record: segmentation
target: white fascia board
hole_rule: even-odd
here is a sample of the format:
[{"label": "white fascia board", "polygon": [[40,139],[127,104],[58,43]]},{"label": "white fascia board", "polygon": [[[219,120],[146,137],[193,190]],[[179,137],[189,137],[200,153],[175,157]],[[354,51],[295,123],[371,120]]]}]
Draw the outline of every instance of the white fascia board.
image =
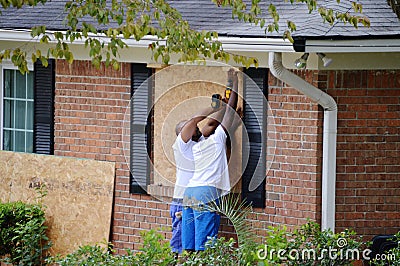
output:
[{"label": "white fascia board", "polygon": [[305,47],[305,52],[310,53],[318,52],[327,53],[360,53],[383,52],[400,52],[400,38],[395,39],[385,39],[347,40],[306,40]]},{"label": "white fascia board", "polygon": [[[318,52],[331,53],[346,53],[381,52],[400,52],[400,38],[396,39],[380,39],[358,40],[306,40],[305,47],[305,52],[312,53]],[[220,36],[218,39],[222,44],[225,51],[246,52],[295,52],[292,43],[281,38],[251,38],[229,37]],[[40,42],[38,37],[33,38],[30,34],[30,30],[26,29],[9,29],[11,30],[0,29],[0,40],[6,41],[25,42]],[[157,38],[157,37],[148,35],[137,41],[133,39],[124,40],[129,47],[134,47],[147,48],[149,44],[158,41],[162,44],[164,41]],[[73,43],[79,45],[84,44],[85,40],[77,40]],[[104,36],[97,36],[100,38],[108,38]],[[55,40],[50,40],[51,42]]]},{"label": "white fascia board", "polygon": [[[278,38],[250,38],[228,37],[221,37],[217,39],[223,44],[223,49],[227,51],[250,52],[267,52],[271,51],[286,52],[294,52],[293,45],[289,41]],[[27,42],[40,42],[38,37],[33,38],[30,34],[30,30],[25,29],[17,30],[19,29],[9,30],[0,29],[0,40],[6,41]],[[124,39],[124,42],[130,47],[148,47],[152,42],[159,41],[162,45],[165,40],[158,39],[157,37],[148,35],[143,37],[141,40],[137,41],[134,39]],[[77,40],[73,41],[75,45],[84,44],[85,39]],[[106,39],[108,38],[99,34],[98,38],[102,38]],[[50,40],[50,43],[54,42],[56,40]]]},{"label": "white fascia board", "polygon": [[25,30],[10,30],[0,29],[0,40],[5,41],[32,41],[33,38],[31,37],[30,32],[31,31]]},{"label": "white fascia board", "polygon": [[[31,31],[26,29],[18,30],[8,30],[0,29],[0,40],[6,41],[27,42],[40,42],[39,37],[35,37],[33,38],[30,34]],[[159,39],[153,36],[144,36],[141,40],[137,41],[134,39],[130,39],[124,40],[126,44],[130,47],[148,47],[148,45],[158,40],[158,41],[162,42],[164,41]],[[74,40],[74,44],[81,45],[85,44],[85,39],[84,38],[80,39]],[[107,39],[109,38],[103,35],[98,35],[97,37]],[[55,41],[54,39],[50,39],[49,43],[54,43]],[[96,37],[93,33],[92,37]],[[52,33],[50,30],[48,33]]]},{"label": "white fascia board", "polygon": [[293,45],[290,41],[279,38],[252,38],[230,37],[223,37],[221,36],[217,38],[222,44],[224,50],[229,51],[257,52],[295,52]]}]

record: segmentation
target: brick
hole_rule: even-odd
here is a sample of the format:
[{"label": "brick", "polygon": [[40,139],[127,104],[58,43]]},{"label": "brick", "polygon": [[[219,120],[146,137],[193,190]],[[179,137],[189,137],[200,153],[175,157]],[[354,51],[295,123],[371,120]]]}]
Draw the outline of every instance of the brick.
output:
[{"label": "brick", "polygon": [[344,217],[345,217],[346,220],[361,220],[365,219],[365,217],[364,213],[345,213]]}]

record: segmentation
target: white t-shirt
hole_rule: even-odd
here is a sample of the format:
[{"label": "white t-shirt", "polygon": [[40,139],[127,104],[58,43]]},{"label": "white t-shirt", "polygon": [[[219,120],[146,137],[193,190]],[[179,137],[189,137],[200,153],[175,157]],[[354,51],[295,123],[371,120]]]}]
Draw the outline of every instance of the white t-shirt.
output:
[{"label": "white t-shirt", "polygon": [[[198,143],[190,139],[186,144],[183,140],[180,133],[177,137],[175,142],[172,147],[173,148],[176,167],[176,181],[175,185],[173,198],[179,199],[183,199],[184,191],[193,175],[195,166],[194,161],[192,148],[195,143]],[[202,135],[199,140],[205,140]]]},{"label": "white t-shirt", "polygon": [[222,190],[222,192],[228,192],[230,188],[229,174],[226,153],[226,141],[227,135],[220,124],[216,129],[214,134],[207,138],[194,143],[192,150],[195,163],[195,171],[193,176],[189,182],[188,187],[207,186],[212,186]]}]

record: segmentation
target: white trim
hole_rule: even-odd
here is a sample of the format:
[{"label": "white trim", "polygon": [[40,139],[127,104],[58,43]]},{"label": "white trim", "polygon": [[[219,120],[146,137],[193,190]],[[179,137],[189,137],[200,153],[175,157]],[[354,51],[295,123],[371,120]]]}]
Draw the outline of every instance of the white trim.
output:
[{"label": "white trim", "polygon": [[10,128],[5,127],[2,129],[9,130],[20,132],[24,132],[33,133],[33,130],[25,129],[11,128]]},{"label": "white trim", "polygon": [[[31,31],[26,29],[20,29],[8,30],[0,29],[0,40],[7,41],[26,42],[30,42],[39,43],[40,41],[38,37],[33,38],[30,34]],[[144,36],[141,40],[137,41],[132,38],[125,41],[128,46],[133,47],[146,47],[150,44],[157,40],[161,42],[164,41],[152,36]],[[74,40],[74,44],[83,45],[85,44],[85,38],[81,39]],[[97,35],[98,39],[99,38],[109,39],[104,35]],[[56,43],[55,39],[50,36],[50,43]],[[50,34],[55,31],[46,31]],[[90,34],[91,37],[97,37],[93,34]],[[65,31],[61,31],[61,32],[65,34]]]},{"label": "white trim", "polygon": [[[0,64],[0,68],[16,70],[18,70],[18,67],[13,64],[10,60],[5,60],[1,63]],[[33,63],[29,60],[28,59],[27,66],[29,71],[33,71],[34,69]]]},{"label": "white trim", "polygon": [[315,52],[332,53],[359,53],[382,52],[400,52],[400,38],[395,39],[376,39],[362,40],[358,39],[354,40],[307,40],[305,46],[305,52],[311,53]]},{"label": "white trim", "polygon": [[290,41],[279,38],[250,38],[228,37],[224,37],[222,36],[217,39],[222,43],[224,50],[229,51],[252,52],[267,52],[271,51],[280,52],[295,52],[293,45]]},{"label": "white trim", "polygon": [[6,100],[20,101],[33,102],[34,102],[34,99],[27,99],[12,97],[4,97],[3,95],[3,99]]},{"label": "white trim", "polygon": [[[222,43],[224,49],[228,51],[257,52],[255,51],[261,52],[275,51],[284,52],[294,52],[293,45],[288,40],[284,40],[281,38],[251,38],[229,37],[224,37],[222,36],[217,39]],[[30,30],[8,30],[0,29],[0,40],[6,41],[29,42],[39,42],[39,37],[32,38],[30,34]],[[147,48],[152,42],[158,41],[162,43],[166,41],[161,39],[151,35],[147,35],[138,41],[132,38],[123,40],[130,47],[138,47]],[[76,39],[73,44],[84,45],[86,39]],[[108,38],[104,35],[97,35],[98,38],[104,38],[106,42]],[[50,43],[56,42],[51,38]],[[91,37],[97,37],[93,33]],[[52,33],[52,31],[48,31],[48,33]]]},{"label": "white trim", "polygon": [[[380,36],[376,36],[376,39],[332,40],[306,40],[305,47],[305,52],[345,53],[358,52],[356,53],[377,52],[400,52],[400,38],[380,38]],[[222,42],[223,46],[227,51],[248,52],[294,52],[293,45],[287,40],[280,38],[271,38],[227,37],[221,36],[217,39]],[[39,43],[39,37],[32,38],[28,29],[14,29],[10,30],[0,29],[0,40],[5,41],[26,42]],[[147,35],[137,42],[134,38],[124,40],[129,47],[146,48],[152,43],[156,41],[163,43],[165,41],[151,35]],[[79,45],[84,45],[85,39],[77,40],[73,43]],[[106,35],[98,35],[99,38],[107,39]],[[50,40],[51,43],[56,40]],[[90,35],[94,37],[97,35]],[[52,33],[52,31],[47,32]]]}]

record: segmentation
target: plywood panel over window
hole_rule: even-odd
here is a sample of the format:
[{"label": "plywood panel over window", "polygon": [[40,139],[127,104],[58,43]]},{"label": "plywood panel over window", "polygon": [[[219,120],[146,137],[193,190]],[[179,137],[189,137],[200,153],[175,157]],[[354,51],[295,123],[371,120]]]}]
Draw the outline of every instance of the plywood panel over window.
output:
[{"label": "plywood panel over window", "polygon": [[[173,187],[175,182],[175,164],[173,153],[172,146],[176,138],[175,129],[175,125],[180,121],[188,119],[200,110],[211,105],[211,96],[216,93],[224,95],[229,67],[223,66],[219,67],[187,66],[174,66],[158,70],[155,75],[154,126],[154,184],[156,187],[165,186],[169,186]],[[237,184],[242,173],[241,152],[241,129],[237,128],[231,149],[235,149],[235,156],[231,156],[229,163],[229,167],[232,185]],[[238,106],[242,106],[242,101],[240,98]],[[241,81],[239,85],[240,89],[239,94],[241,94]]]}]

